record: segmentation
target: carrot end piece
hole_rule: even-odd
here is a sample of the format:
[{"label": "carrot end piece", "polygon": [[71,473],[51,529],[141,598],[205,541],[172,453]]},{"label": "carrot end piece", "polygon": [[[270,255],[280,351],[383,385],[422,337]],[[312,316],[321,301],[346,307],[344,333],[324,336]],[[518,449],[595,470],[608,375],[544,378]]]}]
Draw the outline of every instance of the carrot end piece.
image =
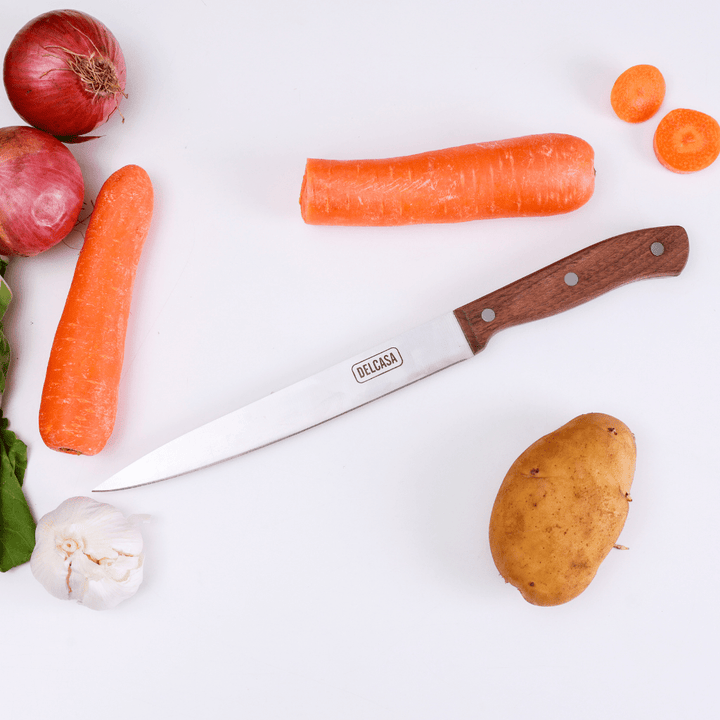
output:
[{"label": "carrot end piece", "polygon": [[613,110],[620,119],[630,123],[639,123],[647,121],[657,113],[665,97],[666,85],[663,75],[655,66],[643,64],[631,67],[624,71],[616,80],[611,91],[610,99]]}]

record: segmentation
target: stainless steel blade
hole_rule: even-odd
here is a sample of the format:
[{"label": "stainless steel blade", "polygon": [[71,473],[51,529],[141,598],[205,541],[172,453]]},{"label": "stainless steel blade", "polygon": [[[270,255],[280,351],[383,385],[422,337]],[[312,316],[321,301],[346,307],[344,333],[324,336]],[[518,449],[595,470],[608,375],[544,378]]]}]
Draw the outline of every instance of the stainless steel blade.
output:
[{"label": "stainless steel blade", "polygon": [[430,322],[412,329],[393,339],[194,430],[164,445],[125,468],[94,489],[101,492],[130,488],[157,482],[221,462],[286,438],[345,413],[456,363],[472,357],[473,353],[454,314],[450,312]]}]

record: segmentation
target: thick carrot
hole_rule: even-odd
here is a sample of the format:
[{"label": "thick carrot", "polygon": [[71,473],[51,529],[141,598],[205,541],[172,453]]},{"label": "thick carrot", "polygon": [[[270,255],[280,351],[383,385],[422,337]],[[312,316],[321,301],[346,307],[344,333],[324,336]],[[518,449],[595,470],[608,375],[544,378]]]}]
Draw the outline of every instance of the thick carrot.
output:
[{"label": "thick carrot", "polygon": [[153,208],[153,188],[147,173],[137,165],[128,165],[115,172],[102,186],[91,215],[70,288],[53,343],[42,393],[39,417],[40,433],[47,446],[56,451],[93,456],[104,447],[114,428],[127,325],[136,270],[149,227]]},{"label": "thick carrot", "polygon": [[581,138],[563,134],[541,134],[499,141],[468,145],[414,155],[378,160],[356,160],[352,161],[308,159],[302,185],[300,200],[302,217],[307,224],[324,225],[389,226],[424,223],[448,223],[490,218],[556,215],[574,210],[586,203],[593,194],[595,177],[593,148]]},{"label": "thick carrot", "polygon": [[610,97],[612,108],[620,119],[630,123],[638,123],[646,121],[657,113],[665,97],[666,85],[663,75],[655,66],[643,64],[631,67],[624,71],[617,79],[612,88]]},{"label": "thick carrot", "polygon": [[720,153],[720,126],[714,118],[698,111],[681,108],[670,111],[660,122],[655,132],[653,145],[656,156],[663,166],[677,173],[690,173],[704,169],[714,162]]}]

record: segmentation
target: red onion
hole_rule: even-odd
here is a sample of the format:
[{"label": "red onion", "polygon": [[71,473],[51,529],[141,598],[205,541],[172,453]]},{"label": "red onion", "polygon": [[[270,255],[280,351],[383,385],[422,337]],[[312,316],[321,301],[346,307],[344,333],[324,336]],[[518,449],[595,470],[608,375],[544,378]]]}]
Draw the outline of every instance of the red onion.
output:
[{"label": "red onion", "polygon": [[53,136],[34,128],[14,126],[0,129],[0,253],[7,255],[33,256],[51,247],[66,237],[76,224],[83,203],[84,185],[81,169],[69,149]]},{"label": "red onion", "polygon": [[26,122],[57,137],[72,138],[89,132],[106,122],[119,105],[124,96],[126,73],[124,57],[117,41],[105,25],[87,14],[72,10],[58,10],[45,13],[28,22],[15,36],[6,53],[4,63],[4,83],[12,106]]}]

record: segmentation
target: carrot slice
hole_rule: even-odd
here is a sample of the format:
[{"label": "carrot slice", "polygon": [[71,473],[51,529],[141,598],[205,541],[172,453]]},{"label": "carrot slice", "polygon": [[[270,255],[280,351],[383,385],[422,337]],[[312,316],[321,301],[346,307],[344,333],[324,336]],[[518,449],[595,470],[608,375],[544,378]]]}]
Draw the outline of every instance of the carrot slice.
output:
[{"label": "carrot slice", "polygon": [[116,171],[102,186],[90,219],[69,292],[53,343],[42,393],[39,417],[40,433],[46,445],[54,450],[73,454],[94,455],[104,447],[113,430],[116,416],[118,393],[132,292],[138,263],[149,228],[153,209],[153,188],[146,171],[134,164]]},{"label": "carrot slice", "polygon": [[666,87],[665,79],[660,71],[652,65],[643,64],[631,67],[624,71],[616,80],[611,91],[611,105],[619,118],[630,123],[638,123],[646,121],[657,113],[665,97]]},{"label": "carrot slice", "polygon": [[678,173],[689,173],[701,170],[712,164],[720,153],[720,126],[714,118],[701,112],[689,109],[680,108],[671,111],[661,120],[655,132],[653,144],[656,156],[662,165],[668,169]]},{"label": "carrot slice", "polygon": [[595,177],[593,148],[586,142],[574,136],[561,134],[540,134],[500,141],[468,145],[407,156],[376,160],[335,160],[307,159],[300,197],[301,213],[305,223],[320,225],[389,226],[423,223],[449,223],[489,218],[543,216],[567,213],[585,204],[593,194]]}]

